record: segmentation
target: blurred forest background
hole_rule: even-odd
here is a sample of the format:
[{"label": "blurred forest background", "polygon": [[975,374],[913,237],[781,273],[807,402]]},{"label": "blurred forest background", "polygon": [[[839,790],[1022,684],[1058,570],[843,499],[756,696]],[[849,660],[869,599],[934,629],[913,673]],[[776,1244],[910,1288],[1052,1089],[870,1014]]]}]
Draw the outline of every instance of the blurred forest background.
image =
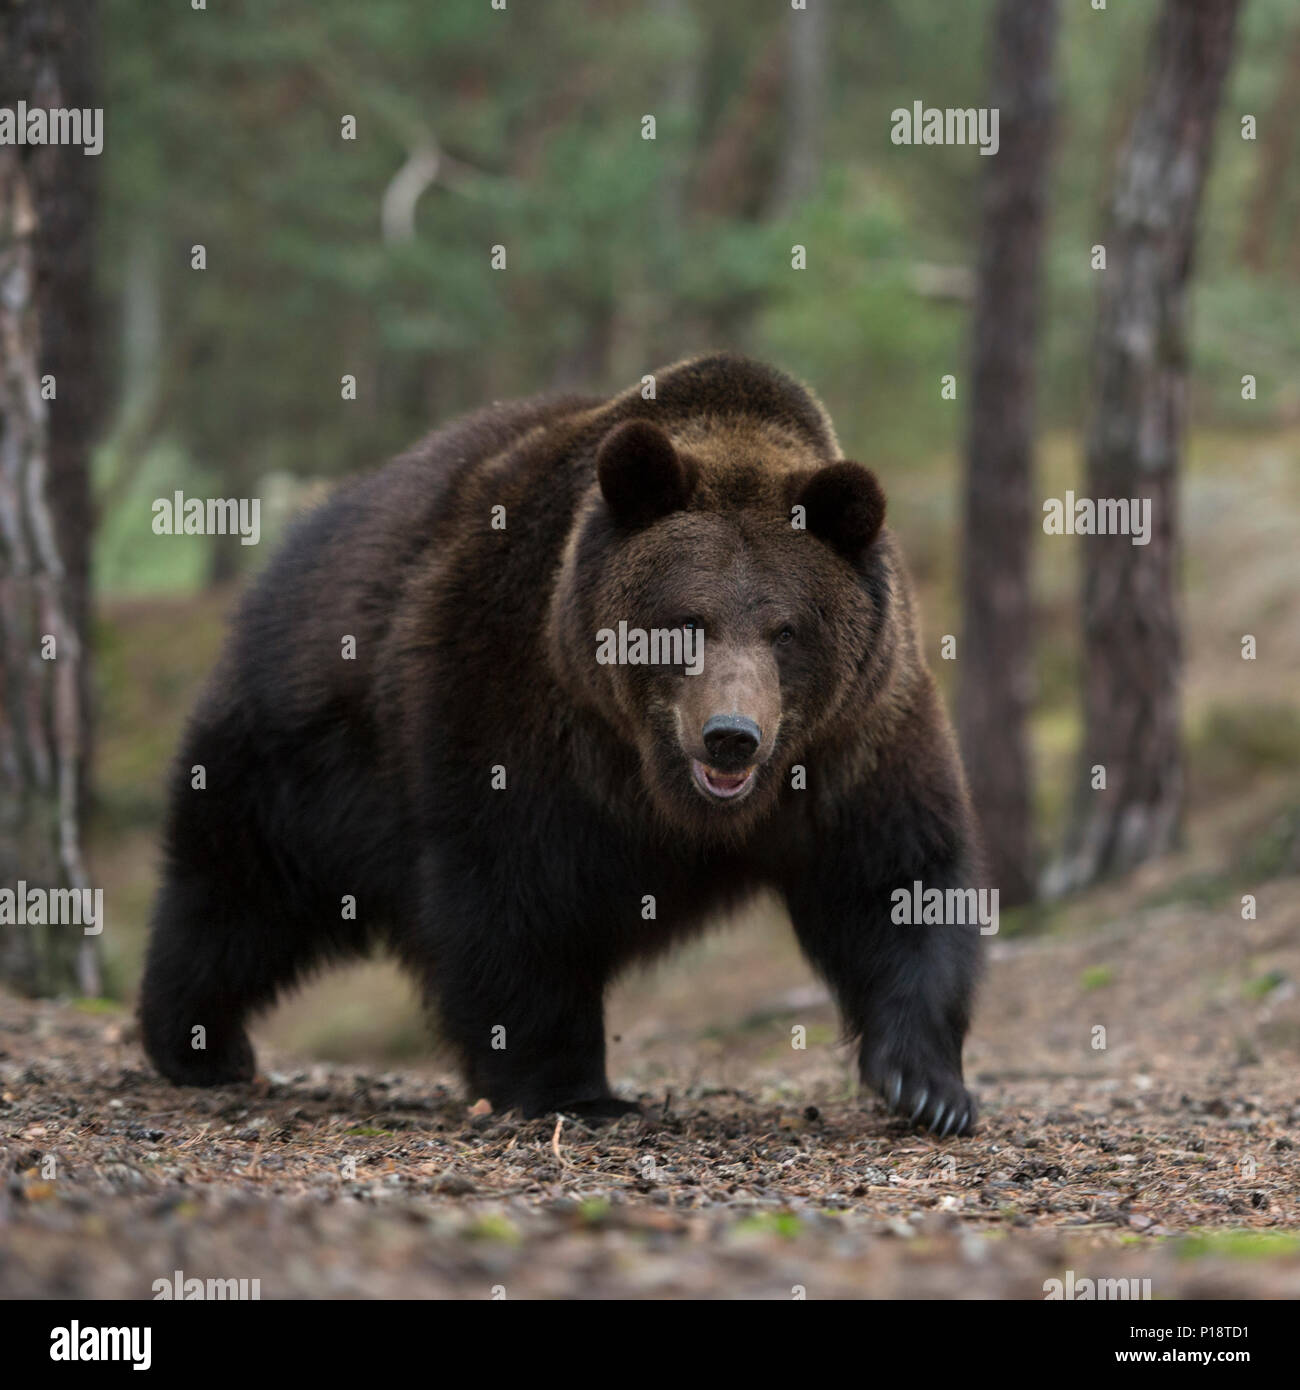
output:
[{"label": "blurred forest background", "polygon": [[[846,453],[877,470],[921,590],[927,655],[952,699],[960,663],[940,659],[941,638],[961,632],[961,520],[982,186],[989,163],[974,147],[892,145],[894,107],[988,105],[994,4],[890,0],[795,12],[786,4],[611,0],[526,4],[222,0],[206,9],[103,0],[80,59],[106,113],[104,154],[85,164],[87,217],[59,250],[93,263],[93,299],[71,330],[87,370],[59,382],[59,406],[80,389],[96,420],[85,558],[93,596],[89,880],[106,888],[105,994],[132,996],[153,882],[164,773],[188,705],[215,657],[232,597],[270,552],[285,521],[346,473],[378,464],[438,423],[492,399],[559,387],[611,392],[688,353],[730,347],[771,361],[814,386],[830,408]],[[1218,119],[1191,286],[1190,430],[1183,471],[1187,853],[1135,880],[1134,895],[1195,895],[1234,916],[1242,883],[1287,870],[1300,824],[1300,609],[1295,540],[1300,514],[1300,16],[1291,0],[1252,0],[1243,7]],[[1041,500],[1082,486],[1099,278],[1089,259],[1102,235],[1124,141],[1143,98],[1158,0],[1091,5],[1062,4],[1038,314],[1036,455],[1029,528],[1035,634],[1030,704],[1035,858],[1045,862],[1064,835],[1081,733],[1080,547],[1075,539],[1041,537]],[[423,1045],[417,1015],[379,966],[288,1005],[271,1026],[279,1039],[329,1055],[395,1055]],[[154,536],[151,503],[178,490],[199,497],[261,497],[262,542]],[[1041,901],[1003,919],[1007,931],[1050,931],[1058,908]],[[731,970],[766,949],[762,932],[721,950]],[[1267,660],[1241,660],[1242,634],[1254,633]],[[1244,113],[1257,117],[1258,138],[1242,139]],[[495,244],[507,248],[508,270],[491,268]],[[791,269],[793,245],[807,247],[807,268]],[[944,375],[957,376],[956,400],[940,396]],[[341,398],[343,375],[356,376],[356,400]],[[1244,373],[1257,377],[1256,399],[1242,399]],[[802,968],[781,948],[787,981]]]}]

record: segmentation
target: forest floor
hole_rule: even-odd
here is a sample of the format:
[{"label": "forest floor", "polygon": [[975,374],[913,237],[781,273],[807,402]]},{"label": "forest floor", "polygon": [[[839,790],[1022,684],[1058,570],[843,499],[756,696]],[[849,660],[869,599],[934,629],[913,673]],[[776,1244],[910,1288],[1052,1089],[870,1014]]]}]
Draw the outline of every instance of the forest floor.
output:
[{"label": "forest floor", "polygon": [[1049,1279],[1149,1279],[1152,1297],[1300,1297],[1300,890],[1293,815],[1283,816],[1284,871],[1258,885],[1258,918],[1242,922],[1237,898],[1186,875],[1197,851],[1076,902],[1028,932],[991,941],[989,974],[966,1062],[984,1112],[975,1136],[941,1143],[910,1131],[853,1088],[827,996],[804,971],[775,908],[764,908],[620,991],[612,1010],[611,1076],[645,1111],[605,1128],[476,1112],[446,1072],[299,1061],[263,1044],[256,1083],[210,1091],[170,1087],[143,1062],[128,1012],[0,997],[0,1135],[6,1182],[0,1193],[0,1297],[151,1297],[153,1281],[173,1276],[259,1279],[261,1297],[710,1297],[1042,1297]]}]

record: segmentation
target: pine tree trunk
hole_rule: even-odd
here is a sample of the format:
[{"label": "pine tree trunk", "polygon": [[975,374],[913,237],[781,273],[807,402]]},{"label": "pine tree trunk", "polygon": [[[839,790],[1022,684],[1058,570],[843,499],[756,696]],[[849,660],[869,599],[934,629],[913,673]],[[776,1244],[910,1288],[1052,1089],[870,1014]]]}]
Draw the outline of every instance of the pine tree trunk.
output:
[{"label": "pine tree trunk", "polygon": [[828,75],[829,0],[818,0],[806,10],[791,9],[786,16],[788,43],[783,104],[783,135],[778,166],[768,202],[767,215],[775,220],[791,215],[815,190],[821,174],[821,154]]},{"label": "pine tree trunk", "polygon": [[[97,435],[103,401],[98,361],[101,344],[94,274],[100,157],[87,157],[78,146],[47,145],[29,153],[39,226],[36,250],[37,298],[41,340],[41,373],[55,377],[58,394],[48,416],[48,458],[51,506],[63,565],[70,616],[86,649],[91,615],[89,584],[94,518],[90,481],[89,450]],[[41,30],[30,37],[24,76],[30,79],[24,90],[14,94],[48,107],[96,108],[100,103],[95,55],[98,20],[96,0],[62,0],[59,5],[26,7]],[[80,797],[85,805],[90,793],[89,768],[93,733],[92,664],[84,659],[81,665],[81,736],[78,773]]]},{"label": "pine tree trunk", "polygon": [[1041,260],[1055,101],[1054,58],[1058,28],[1057,0],[1033,4],[1002,0],[995,14],[992,105],[999,109],[1000,149],[986,161],[978,284],[973,323],[972,404],[967,451],[962,585],[963,634],[958,652],[958,727],[972,794],[986,846],[991,881],[1008,907],[1033,897],[1032,777],[1026,724],[1033,688],[1030,579],[1035,354]]},{"label": "pine tree trunk", "polygon": [[[43,394],[41,243],[50,231],[42,223],[51,150],[0,145],[0,888],[49,890],[87,887],[79,846],[80,785],[83,751],[82,644],[78,618],[84,608],[84,571],[71,571],[63,556],[64,531],[85,493],[84,439],[78,479],[73,461],[65,458],[59,477],[53,472],[48,406]],[[22,925],[0,923],[0,980],[25,993],[100,992],[96,939],[75,925]],[[49,30],[50,12],[41,6],[0,7],[0,56],[6,97],[13,82],[31,81],[27,99],[50,105],[60,53]],[[65,485],[68,501],[60,507],[55,496]],[[85,155],[58,149],[53,159]],[[76,384],[58,380],[59,393]]]},{"label": "pine tree trunk", "polygon": [[1260,122],[1258,166],[1254,189],[1244,221],[1239,254],[1244,263],[1256,273],[1267,273],[1292,153],[1297,125],[1300,121],[1300,31],[1299,27],[1294,33],[1275,98],[1267,114]]},{"label": "pine tree trunk", "polygon": [[1136,498],[1151,504],[1150,543],[1136,546],[1127,535],[1089,536],[1083,540],[1084,736],[1073,817],[1064,857],[1050,875],[1052,892],[1078,887],[1170,850],[1178,838],[1184,792],[1180,721],[1181,640],[1178,595],[1179,537],[1179,466],[1185,423],[1187,376],[1187,290],[1193,262],[1197,219],[1224,80],[1230,64],[1239,0],[1166,0],[1151,46],[1147,87],[1119,166],[1105,250],[1094,352],[1094,415],[1087,442],[1086,496],[1093,499]]}]

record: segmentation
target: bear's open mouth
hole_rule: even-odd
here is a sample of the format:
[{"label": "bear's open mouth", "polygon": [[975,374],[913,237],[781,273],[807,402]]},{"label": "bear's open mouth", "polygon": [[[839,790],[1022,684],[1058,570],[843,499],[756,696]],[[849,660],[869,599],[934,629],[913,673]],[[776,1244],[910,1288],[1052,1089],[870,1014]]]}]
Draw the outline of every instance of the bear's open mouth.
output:
[{"label": "bear's open mouth", "polygon": [[733,799],[742,795],[751,787],[757,769],[756,765],[736,772],[727,772],[709,766],[696,759],[692,759],[692,770],[697,785],[710,797],[722,799]]}]

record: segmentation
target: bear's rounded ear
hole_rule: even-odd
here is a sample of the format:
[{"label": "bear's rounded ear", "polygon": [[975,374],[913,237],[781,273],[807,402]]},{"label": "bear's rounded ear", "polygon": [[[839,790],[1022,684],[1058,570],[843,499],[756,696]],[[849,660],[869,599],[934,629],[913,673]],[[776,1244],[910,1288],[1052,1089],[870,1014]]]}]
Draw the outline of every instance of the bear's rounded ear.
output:
[{"label": "bear's rounded ear", "polygon": [[626,527],[642,527],[686,505],[694,489],[694,470],[680,457],[666,433],[656,425],[644,419],[632,419],[615,426],[602,442],[596,455],[596,470],[601,492],[615,519]]},{"label": "bear's rounded ear", "polygon": [[804,508],[804,523],[806,529],[831,545],[853,563],[858,561],[877,536],[883,523],[886,505],[884,494],[874,474],[863,465],[845,460],[833,463],[819,469],[800,486],[794,502]]}]

